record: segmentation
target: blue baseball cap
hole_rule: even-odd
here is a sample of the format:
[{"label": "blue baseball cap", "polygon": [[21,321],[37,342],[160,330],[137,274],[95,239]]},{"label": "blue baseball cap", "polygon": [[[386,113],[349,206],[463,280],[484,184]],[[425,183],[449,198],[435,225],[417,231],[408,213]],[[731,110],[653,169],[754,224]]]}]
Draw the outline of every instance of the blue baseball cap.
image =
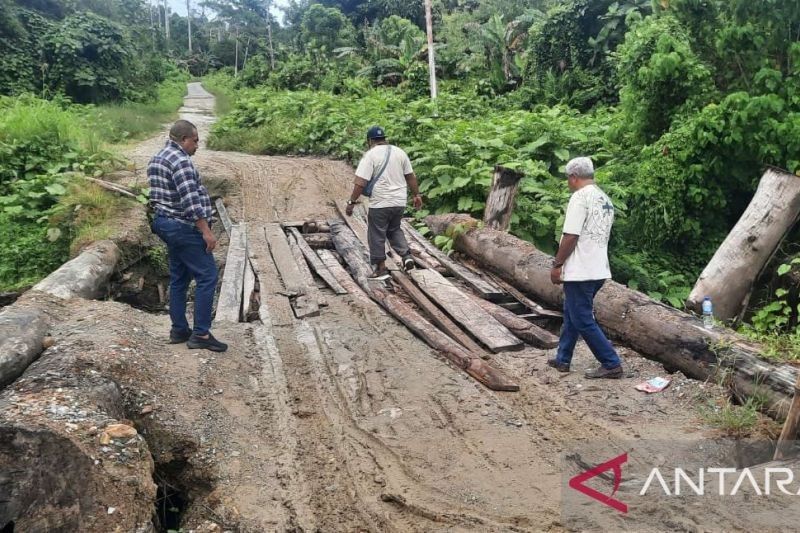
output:
[{"label": "blue baseball cap", "polygon": [[381,127],[376,125],[371,127],[367,132],[367,139],[370,140],[379,139],[383,139],[386,137],[384,129]]}]

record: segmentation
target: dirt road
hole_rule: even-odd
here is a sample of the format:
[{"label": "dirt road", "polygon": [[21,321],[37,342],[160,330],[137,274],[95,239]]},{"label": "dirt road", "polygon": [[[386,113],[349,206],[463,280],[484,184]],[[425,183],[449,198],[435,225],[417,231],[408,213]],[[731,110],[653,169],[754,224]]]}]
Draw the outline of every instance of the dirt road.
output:
[{"label": "dirt road", "polygon": [[[68,317],[54,334],[95,355],[99,365],[114,365],[130,411],[138,413],[145,404],[155,410],[134,420],[144,432],[160,472],[187,502],[181,518],[185,530],[207,521],[243,531],[562,531],[562,458],[576,442],[613,444],[625,441],[703,438],[708,430],[698,417],[696,405],[719,394],[718,388],[679,378],[663,393],[648,396],[633,389],[636,383],[664,373],[662,367],[621,348],[632,378],[594,383],[581,376],[595,361],[581,344],[571,373],[564,376],[544,364],[552,352],[533,349],[493,356],[493,363],[519,382],[520,393],[492,393],[451,365],[376,305],[326,291],[329,304],[318,317],[294,321],[289,325],[238,324],[216,325],[213,332],[231,345],[227,354],[211,354],[164,343],[169,326],[166,315],[145,313],[116,302],[68,303]],[[208,151],[202,143],[194,161],[206,180],[224,193],[233,219],[260,222],[334,216],[328,202],[348,197],[353,169],[344,163],[312,158],[271,157]],[[214,99],[197,84],[191,84],[183,115],[198,125],[201,139],[207,139]],[[653,514],[648,529],[692,528],[700,518],[677,516],[668,507]],[[140,171],[164,140],[161,135],[136,147],[129,155]],[[720,519],[734,530],[739,522],[725,511]],[[614,521],[598,522],[612,528]]]}]

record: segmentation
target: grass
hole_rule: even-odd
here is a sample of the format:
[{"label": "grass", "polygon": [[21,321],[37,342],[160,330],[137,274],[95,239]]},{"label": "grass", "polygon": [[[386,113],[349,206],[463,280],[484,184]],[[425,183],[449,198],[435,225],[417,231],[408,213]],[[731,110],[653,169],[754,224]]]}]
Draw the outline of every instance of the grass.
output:
[{"label": "grass", "polygon": [[215,113],[220,117],[225,115],[231,111],[234,105],[236,89],[235,86],[235,79],[230,74],[223,71],[218,71],[205,77],[201,80],[204,88],[213,94],[215,98]]},{"label": "grass", "polygon": [[78,178],[70,186],[67,193],[59,200],[60,214],[55,221],[67,224],[70,229],[70,253],[74,255],[84,246],[93,242],[111,237],[113,233],[111,222],[125,207],[130,205],[132,201],[117,196],[94,184]]},{"label": "grass", "polygon": [[721,431],[728,436],[740,438],[750,435],[755,429],[760,420],[759,410],[762,406],[759,399],[754,398],[750,398],[742,405],[737,405],[727,402],[723,406],[709,404],[700,408],[700,413],[705,422]]}]

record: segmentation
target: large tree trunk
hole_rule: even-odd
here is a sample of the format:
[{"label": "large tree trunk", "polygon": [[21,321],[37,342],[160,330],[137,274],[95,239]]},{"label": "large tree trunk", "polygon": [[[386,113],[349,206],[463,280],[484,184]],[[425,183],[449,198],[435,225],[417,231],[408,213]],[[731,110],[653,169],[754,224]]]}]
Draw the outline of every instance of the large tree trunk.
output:
[{"label": "large tree trunk", "polygon": [[366,293],[429,345],[443,354],[447,359],[492,390],[517,391],[519,387],[499,371],[484,361],[479,357],[475,357],[460,345],[421,316],[418,312],[395,295],[382,288],[380,283],[371,282],[367,280],[370,270],[368,258],[364,247],[353,232],[342,221],[331,225],[332,234],[337,251],[344,257],[350,268],[353,277]]},{"label": "large tree trunk", "polygon": [[687,307],[700,311],[700,306],[705,296],[711,296],[715,318],[726,320],[737,317],[746,305],[754,282],[790,228],[794,226],[800,215],[800,177],[775,169],[768,169],[763,176],[756,192],[748,207],[699,277],[687,301]]},{"label": "large tree trunk", "polygon": [[492,184],[487,200],[484,215],[484,221],[487,227],[503,231],[507,231],[509,227],[514,207],[515,198],[519,187],[519,183],[523,176],[521,173],[498,165],[495,167]]},{"label": "large tree trunk", "polygon": [[43,347],[43,340],[49,328],[47,317],[41,312],[35,309],[21,309],[15,306],[9,306],[0,313],[0,389],[14,381],[41,354]]},{"label": "large tree trunk", "polygon": [[121,253],[117,246],[110,240],[96,242],[76,257],[63,265],[33,287],[33,289],[66,299],[76,297],[91,299],[97,298],[103,294],[120,258]]},{"label": "large tree trunk", "polygon": [[[760,357],[762,348],[725,328],[706,330],[699,318],[665,305],[610,280],[598,294],[594,305],[598,321],[612,337],[647,357],[663,363],[668,370],[679,370],[688,376],[698,379],[720,378],[728,380],[735,394],[741,398],[754,396],[765,399],[764,410],[777,418],[784,418],[793,397],[798,370],[790,365],[769,363]],[[440,215],[427,217],[426,222],[435,234],[444,234],[450,224],[459,223],[471,229],[457,236],[455,240],[456,249],[471,256],[487,269],[493,270],[520,289],[553,306],[560,306],[563,300],[562,288],[551,283],[549,274],[553,257],[538,250],[531,244],[506,233],[486,228],[476,229],[479,222],[465,215]]]}]

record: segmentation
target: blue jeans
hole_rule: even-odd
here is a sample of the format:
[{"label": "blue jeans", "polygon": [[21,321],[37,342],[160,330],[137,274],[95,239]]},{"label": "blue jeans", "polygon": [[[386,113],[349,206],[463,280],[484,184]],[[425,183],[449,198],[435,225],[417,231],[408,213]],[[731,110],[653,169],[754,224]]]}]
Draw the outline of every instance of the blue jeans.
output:
[{"label": "blue jeans", "polygon": [[591,280],[589,281],[567,281],[563,283],[565,297],[563,311],[564,317],[562,330],[556,356],[557,362],[569,365],[572,359],[574,349],[579,337],[583,337],[595,357],[605,369],[612,369],[620,366],[621,362],[618,355],[595,320],[593,309],[593,299],[603,285],[605,280]]},{"label": "blue jeans", "polygon": [[188,331],[189,327],[186,315],[186,305],[187,291],[192,277],[196,282],[193,332],[198,335],[205,335],[210,331],[213,299],[218,277],[217,267],[213,255],[206,251],[206,245],[201,233],[196,227],[168,217],[156,216],[152,226],[153,232],[166,243],[168,251],[170,279],[169,296],[169,310],[173,331]]}]

